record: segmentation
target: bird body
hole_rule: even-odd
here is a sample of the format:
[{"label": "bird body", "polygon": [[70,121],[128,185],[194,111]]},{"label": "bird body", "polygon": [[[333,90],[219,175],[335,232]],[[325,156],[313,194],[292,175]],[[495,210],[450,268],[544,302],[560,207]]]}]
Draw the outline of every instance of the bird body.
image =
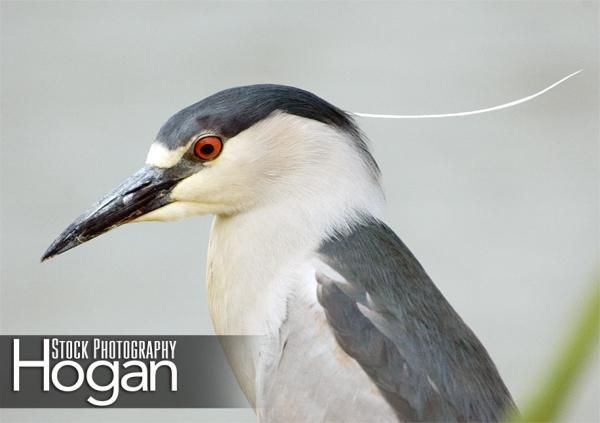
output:
[{"label": "bird body", "polygon": [[[316,264],[318,247],[328,235],[337,229],[344,229],[363,212],[376,213],[381,209],[382,195],[377,181],[368,165],[357,158],[351,150],[344,155],[338,152],[352,149],[344,135],[322,123],[291,115],[276,114],[250,129],[245,138],[263,141],[271,150],[276,139],[283,150],[276,155],[284,160],[286,150],[290,156],[290,165],[296,167],[293,178],[285,177],[285,185],[280,187],[273,181],[269,202],[240,213],[215,216],[211,230],[207,268],[209,308],[216,333],[222,335],[258,335],[267,340],[249,353],[231,352],[230,362],[245,393],[252,403],[260,407],[260,395],[270,384],[271,362],[279,362],[283,343],[315,346],[323,350],[325,341],[330,347],[336,346],[332,333],[327,330],[324,313],[317,300]],[[291,413],[297,403],[299,392],[286,396],[288,403],[285,407],[274,407]],[[305,331],[286,334],[284,328],[302,327],[326,329],[325,333]],[[320,167],[323,162],[335,163],[336,174]],[[299,361],[294,363],[283,363],[291,366],[287,372],[304,368]],[[281,139],[287,139],[299,150],[291,152]],[[318,157],[293,164],[297,157],[310,158],[311,153]],[[314,383],[304,386],[303,392],[309,392],[316,387]],[[320,409],[335,408],[334,404],[324,404]],[[283,373],[281,367],[277,373],[281,384]],[[261,380],[268,386],[256,386],[256,380]],[[339,143],[339,146],[321,145],[325,142]],[[343,353],[338,347],[331,352]],[[271,396],[279,390],[268,390]],[[306,312],[298,314],[296,307]],[[312,363],[313,368],[318,368],[319,363]],[[369,385],[357,382],[357,387]],[[301,315],[305,320],[295,322]],[[366,383],[369,378],[361,375]],[[364,183],[353,183],[356,179]]]},{"label": "bird body", "polygon": [[[328,324],[324,311],[317,298],[318,283],[316,279],[318,260],[310,244],[300,245],[283,237],[267,249],[256,248],[251,237],[246,244],[234,219],[225,223],[218,216],[213,224],[207,270],[210,313],[218,335],[257,335],[226,350],[230,364],[245,394],[258,413],[261,421],[288,422],[329,421],[371,421],[375,413],[381,421],[395,421],[393,410],[358,364],[340,348]],[[232,268],[226,260],[214,259],[223,256],[226,250],[229,257],[237,259],[236,263],[247,261],[246,266]],[[264,222],[273,225],[263,235],[277,237],[271,232],[279,230],[275,222]],[[272,273],[271,261],[279,263],[280,269]],[[223,225],[232,224],[229,239]]]},{"label": "bird body", "polygon": [[217,335],[251,335],[241,344],[222,343],[236,378],[262,422],[373,421],[497,421],[515,405],[485,349],[449,304],[402,241],[382,221],[383,196],[377,167],[362,134],[349,115],[309,92],[270,84],[227,89],[178,112],[162,127],[148,154],[147,165],[70,225],[49,248],[43,258],[59,254],[123,223],[153,220],[169,220],[201,214],[214,214],[206,271],[209,309]]}]

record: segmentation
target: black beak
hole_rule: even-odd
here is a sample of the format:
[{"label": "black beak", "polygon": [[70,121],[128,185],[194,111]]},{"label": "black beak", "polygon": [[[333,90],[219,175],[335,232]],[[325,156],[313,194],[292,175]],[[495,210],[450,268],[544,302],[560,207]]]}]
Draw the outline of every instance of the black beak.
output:
[{"label": "black beak", "polygon": [[53,242],[42,257],[42,261],[62,253],[102,234],[116,227],[129,222],[143,215],[171,203],[170,192],[173,187],[183,177],[175,172],[152,167],[144,167],[125,181],[67,227]]}]

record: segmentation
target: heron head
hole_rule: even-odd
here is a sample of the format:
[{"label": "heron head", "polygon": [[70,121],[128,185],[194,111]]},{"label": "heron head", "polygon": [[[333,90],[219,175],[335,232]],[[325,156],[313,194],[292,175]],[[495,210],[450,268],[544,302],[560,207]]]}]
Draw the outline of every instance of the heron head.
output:
[{"label": "heron head", "polygon": [[176,113],[161,128],[147,155],[146,165],[103,198],[64,230],[43,255],[43,260],[59,254],[125,223],[154,220],[166,221],[199,214],[230,215],[295,196],[309,196],[311,192],[321,190],[342,179],[350,186],[361,185],[352,176],[365,175],[377,184],[378,169],[366,146],[364,139],[348,114],[307,91],[281,85],[254,85],[224,90]]}]

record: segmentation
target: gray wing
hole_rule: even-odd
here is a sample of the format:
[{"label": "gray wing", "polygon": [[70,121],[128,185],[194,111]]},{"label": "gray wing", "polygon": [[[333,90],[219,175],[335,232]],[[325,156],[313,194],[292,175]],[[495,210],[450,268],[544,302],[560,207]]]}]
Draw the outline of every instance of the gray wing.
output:
[{"label": "gray wing", "polygon": [[322,260],[345,279],[340,281],[318,273],[318,296],[337,341],[344,351],[356,360],[375,383],[389,403],[393,406],[399,419],[405,421],[497,421],[514,406],[511,396],[484,347],[449,304],[405,245],[384,223],[370,218],[346,234],[338,234],[323,243],[319,251]]}]

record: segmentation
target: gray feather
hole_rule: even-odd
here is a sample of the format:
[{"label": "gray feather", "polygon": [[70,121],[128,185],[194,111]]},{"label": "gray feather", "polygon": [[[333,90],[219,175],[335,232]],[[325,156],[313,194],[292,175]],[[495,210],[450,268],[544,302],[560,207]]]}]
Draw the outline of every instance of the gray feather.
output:
[{"label": "gray feather", "polygon": [[[484,347],[445,299],[416,259],[398,237],[383,223],[371,218],[364,223],[357,224],[349,234],[337,234],[323,243],[319,252],[323,261],[344,277],[347,281],[334,281],[323,275],[317,275],[319,300],[325,310],[327,318],[341,347],[359,363],[394,407],[400,420],[421,421],[499,421],[515,404]],[[340,282],[353,285],[352,289],[340,289]]]},{"label": "gray feather", "polygon": [[333,332],[321,310],[298,296],[289,296],[286,319],[279,330],[278,336],[270,338],[265,349],[268,353],[259,372],[261,376],[260,405],[257,409],[260,422],[284,422],[288,423],[329,422],[350,423],[394,422],[399,420],[396,410],[354,359],[344,352],[335,339]]}]

